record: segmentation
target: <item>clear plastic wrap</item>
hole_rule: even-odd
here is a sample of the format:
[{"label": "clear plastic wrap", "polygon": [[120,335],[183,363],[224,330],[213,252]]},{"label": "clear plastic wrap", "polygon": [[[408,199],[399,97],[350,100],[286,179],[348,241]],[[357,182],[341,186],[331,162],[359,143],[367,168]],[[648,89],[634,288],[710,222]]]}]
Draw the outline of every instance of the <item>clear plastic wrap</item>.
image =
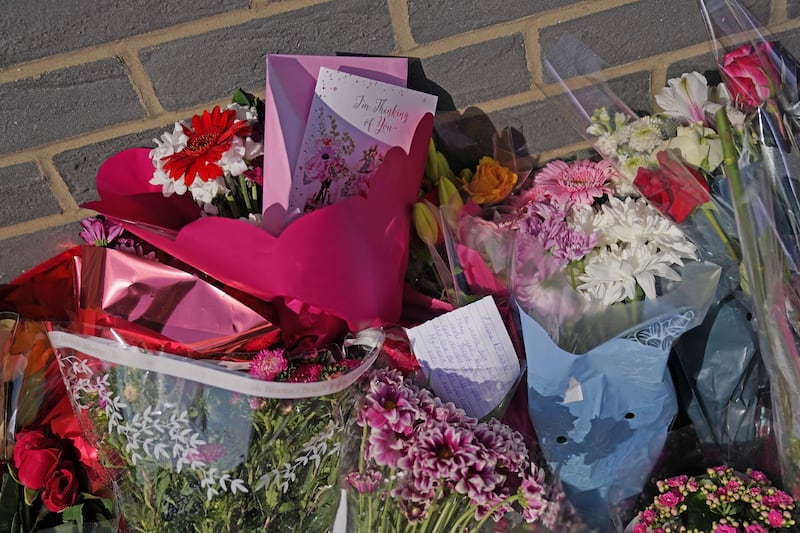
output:
[{"label": "clear plastic wrap", "polygon": [[331,522],[339,497],[335,487],[344,428],[360,389],[352,384],[371,366],[382,346],[383,335],[380,330],[367,330],[346,341],[341,349],[319,350],[307,358],[309,362],[323,356],[341,366],[341,375],[331,374],[325,382],[270,382],[236,370],[243,363],[221,360],[195,360],[130,345],[113,329],[94,328],[93,334],[71,328],[55,328],[49,333],[75,410],[87,435],[91,435],[102,462],[114,480],[116,500],[128,530],[150,532],[189,531],[325,531]]}]

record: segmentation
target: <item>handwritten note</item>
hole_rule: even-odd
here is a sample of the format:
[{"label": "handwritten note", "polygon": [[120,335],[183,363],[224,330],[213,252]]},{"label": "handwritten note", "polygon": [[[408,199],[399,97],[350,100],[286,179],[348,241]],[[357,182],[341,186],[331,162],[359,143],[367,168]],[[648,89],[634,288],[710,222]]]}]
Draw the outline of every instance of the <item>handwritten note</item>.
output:
[{"label": "handwritten note", "polygon": [[520,366],[512,343],[492,297],[488,296],[482,299],[407,330],[413,350],[435,393],[444,400],[452,402],[473,417],[482,418],[498,406],[511,390],[520,374]]},{"label": "handwritten note", "polygon": [[398,146],[408,152],[418,123],[426,113],[435,113],[437,97],[429,94],[326,68],[321,67],[298,158],[294,171],[288,209],[294,213],[302,213],[332,204],[345,197],[356,195],[368,195],[371,178],[381,163],[385,154],[391,147]]}]

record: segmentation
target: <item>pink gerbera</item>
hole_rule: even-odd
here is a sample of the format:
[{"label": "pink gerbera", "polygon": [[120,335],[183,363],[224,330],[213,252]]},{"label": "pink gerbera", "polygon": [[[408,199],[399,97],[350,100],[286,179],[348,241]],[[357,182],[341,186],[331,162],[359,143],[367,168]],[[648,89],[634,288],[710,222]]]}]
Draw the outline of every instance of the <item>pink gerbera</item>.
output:
[{"label": "pink gerbera", "polygon": [[274,350],[265,349],[258,352],[251,362],[249,369],[249,374],[259,379],[266,381],[272,381],[289,367],[283,348]]},{"label": "pink gerbera", "polygon": [[602,161],[598,163],[586,160],[580,160],[569,164],[560,160],[555,160],[550,162],[535,176],[534,185],[537,195],[551,198],[554,202],[562,204],[571,203],[579,205],[589,205],[593,203],[595,198],[600,198],[605,195],[613,192],[612,186],[616,176],[613,166],[608,161]]}]

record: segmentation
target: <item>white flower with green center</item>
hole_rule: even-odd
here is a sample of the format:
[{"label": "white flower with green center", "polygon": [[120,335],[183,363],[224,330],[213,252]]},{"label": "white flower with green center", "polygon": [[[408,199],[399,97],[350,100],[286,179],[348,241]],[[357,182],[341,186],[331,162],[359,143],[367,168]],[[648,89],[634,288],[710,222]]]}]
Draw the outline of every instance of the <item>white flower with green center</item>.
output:
[{"label": "white flower with green center", "polygon": [[636,152],[649,154],[661,146],[663,142],[662,126],[664,121],[652,116],[648,116],[638,119],[629,125],[630,130],[629,147]]},{"label": "white flower with green center", "polygon": [[713,130],[702,125],[701,121],[687,126],[678,128],[676,136],[669,140],[667,144],[668,148],[678,151],[682,159],[691,165],[710,172],[714,171],[721,163],[723,157],[721,141],[718,134]]}]

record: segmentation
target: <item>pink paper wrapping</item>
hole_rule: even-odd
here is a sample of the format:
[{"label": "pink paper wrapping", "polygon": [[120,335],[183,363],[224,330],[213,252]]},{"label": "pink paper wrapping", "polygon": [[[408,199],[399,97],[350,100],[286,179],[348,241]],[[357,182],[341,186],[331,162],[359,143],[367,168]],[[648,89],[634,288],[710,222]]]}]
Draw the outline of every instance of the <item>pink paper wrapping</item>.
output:
[{"label": "pink paper wrapping", "polygon": [[119,327],[121,320],[149,330],[183,345],[193,352],[210,354],[240,348],[244,341],[273,332],[278,328],[265,318],[221,290],[189,273],[146,259],[112,249],[86,246],[82,254],[80,297],[81,318],[107,325],[114,321]]},{"label": "pink paper wrapping", "polygon": [[[214,217],[197,218],[181,226],[181,220],[166,213],[153,213],[147,203],[137,201],[154,188],[148,182],[152,175],[147,148],[126,150],[107,160],[98,171],[97,181],[102,200],[84,205],[120,222],[126,229],[180,260],[230,286],[267,301],[280,297],[299,300],[343,319],[353,331],[400,319],[403,284],[408,255],[411,209],[420,186],[434,117],[430,114],[418,123],[409,155],[397,147],[390,149],[374,176],[367,197],[354,196],[300,217],[294,221],[277,237],[245,221]],[[159,209],[169,209],[173,202],[181,208],[185,198],[172,196],[158,201]],[[107,193],[119,189],[127,194]]]}]

